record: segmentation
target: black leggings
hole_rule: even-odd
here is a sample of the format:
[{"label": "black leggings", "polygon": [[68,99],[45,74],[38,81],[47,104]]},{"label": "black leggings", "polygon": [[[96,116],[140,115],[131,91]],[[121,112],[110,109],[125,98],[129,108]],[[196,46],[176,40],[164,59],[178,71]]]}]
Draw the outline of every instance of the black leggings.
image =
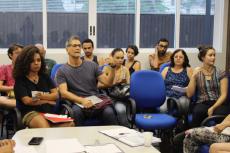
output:
[{"label": "black leggings", "polygon": [[[207,117],[208,117],[208,113],[207,113],[209,108],[216,102],[214,101],[207,101],[209,102],[204,102],[196,104],[193,109],[192,112],[192,127],[199,127],[202,121]],[[230,111],[230,109],[229,105],[225,104],[222,104],[222,105],[215,109],[213,113],[213,115],[228,115]]]}]

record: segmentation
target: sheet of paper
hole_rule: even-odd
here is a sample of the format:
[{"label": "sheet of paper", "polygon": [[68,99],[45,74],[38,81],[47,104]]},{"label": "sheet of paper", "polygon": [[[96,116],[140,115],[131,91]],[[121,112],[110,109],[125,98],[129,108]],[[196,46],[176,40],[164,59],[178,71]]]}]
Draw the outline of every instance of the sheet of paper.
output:
[{"label": "sheet of paper", "polygon": [[[91,101],[92,101],[93,105],[94,105],[103,101],[103,100],[94,95],[93,96],[85,97],[85,99],[87,99]],[[84,106],[78,103],[74,103],[77,104],[79,107],[84,108]]]},{"label": "sheet of paper", "polygon": [[[124,127],[122,128],[110,129],[108,130],[98,131],[104,134],[114,138],[128,145],[133,146],[139,146],[144,145],[144,139],[143,134],[135,130]],[[159,138],[153,137],[152,143],[157,143],[161,142],[161,139]]]},{"label": "sheet of paper", "polygon": [[69,118],[67,117],[69,116],[65,115],[60,114],[62,115],[55,114],[45,113],[44,116],[49,117],[63,118]]},{"label": "sheet of paper", "polygon": [[80,143],[76,138],[71,138],[69,139],[63,139],[47,140],[45,141],[46,149],[46,153],[80,153],[85,151],[85,149],[83,145],[81,144]]},{"label": "sheet of paper", "polygon": [[186,91],[186,87],[172,86],[172,88],[171,89],[178,92],[185,93]]},{"label": "sheet of paper", "polygon": [[[144,137],[142,133],[138,133],[140,134],[134,134],[126,135],[123,137],[119,138],[120,141],[127,144],[131,146],[139,146],[144,145]],[[156,137],[152,137],[152,144],[160,143],[161,141],[161,139]]]},{"label": "sheet of paper", "polygon": [[130,134],[134,134],[138,133],[138,131],[124,127],[120,128],[118,128],[106,130],[100,131],[102,133],[117,139],[124,136],[125,135]]},{"label": "sheet of paper", "polygon": [[27,146],[17,145],[17,143],[14,149],[15,153],[38,153],[34,147],[35,146]]},{"label": "sheet of paper", "polygon": [[96,104],[102,102],[103,100],[94,95],[93,96],[85,97],[85,99],[87,99],[91,101],[92,101],[93,104]]},{"label": "sheet of paper", "polygon": [[123,151],[118,147],[114,144],[104,144],[102,145],[97,145],[89,146],[85,146],[85,148],[87,152],[88,153],[123,153]]}]

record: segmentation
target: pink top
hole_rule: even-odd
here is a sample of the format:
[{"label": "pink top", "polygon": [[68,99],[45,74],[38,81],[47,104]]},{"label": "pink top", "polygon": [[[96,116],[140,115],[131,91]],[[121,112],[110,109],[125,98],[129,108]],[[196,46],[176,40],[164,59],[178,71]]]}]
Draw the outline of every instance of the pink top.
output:
[{"label": "pink top", "polygon": [[9,86],[14,86],[15,82],[15,81],[12,74],[13,70],[13,68],[12,64],[8,65],[4,65],[0,66],[0,81],[4,81],[4,85]]}]

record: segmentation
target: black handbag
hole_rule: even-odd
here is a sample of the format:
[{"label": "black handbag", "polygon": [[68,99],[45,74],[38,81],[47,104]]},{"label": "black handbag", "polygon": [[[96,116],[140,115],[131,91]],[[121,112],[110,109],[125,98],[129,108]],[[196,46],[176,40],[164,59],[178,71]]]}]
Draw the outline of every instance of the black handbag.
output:
[{"label": "black handbag", "polygon": [[115,99],[121,100],[125,100],[125,99],[129,98],[130,92],[129,93],[130,89],[130,85],[128,84],[119,84],[115,85],[112,87],[108,89],[108,92],[109,96]]}]

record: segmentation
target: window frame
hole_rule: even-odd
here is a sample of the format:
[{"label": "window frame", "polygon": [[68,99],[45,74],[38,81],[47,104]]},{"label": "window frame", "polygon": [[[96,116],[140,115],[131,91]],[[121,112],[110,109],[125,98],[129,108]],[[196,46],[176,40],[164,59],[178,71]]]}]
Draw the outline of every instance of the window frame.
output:
[{"label": "window frame", "polygon": [[[228,4],[228,0],[215,0],[214,26],[213,37],[213,45],[216,50],[216,52],[221,53],[227,48],[225,46],[227,42],[225,42],[226,38],[226,34],[224,32],[227,28],[226,24],[227,24],[226,16],[228,9],[226,4]],[[176,8],[175,21],[174,42],[173,42],[175,47],[173,48],[169,48],[172,52],[175,48],[179,48],[180,28],[180,6],[181,0],[176,0]],[[42,0],[42,21],[43,21],[42,25],[43,43],[46,48],[47,46],[47,0]],[[140,32],[140,0],[136,0],[135,26],[135,36],[134,40],[135,44],[139,47],[140,39],[139,30]],[[89,22],[88,29],[90,29],[90,26],[95,26],[95,30],[97,25],[96,20],[96,10],[97,0],[89,0],[89,19],[88,17]],[[92,36],[88,33],[88,37],[94,41],[95,45],[95,53],[109,53],[107,52],[113,49],[111,48],[97,48],[97,44],[96,35]],[[47,53],[62,53],[65,47],[64,45],[63,48],[47,48]],[[149,53],[153,52],[154,48],[154,47],[150,48],[140,48],[140,52],[143,53]],[[194,48],[182,48],[184,49],[189,53],[196,53],[198,49]],[[3,50],[7,50],[6,48]],[[97,35],[97,30],[96,33]]]}]

